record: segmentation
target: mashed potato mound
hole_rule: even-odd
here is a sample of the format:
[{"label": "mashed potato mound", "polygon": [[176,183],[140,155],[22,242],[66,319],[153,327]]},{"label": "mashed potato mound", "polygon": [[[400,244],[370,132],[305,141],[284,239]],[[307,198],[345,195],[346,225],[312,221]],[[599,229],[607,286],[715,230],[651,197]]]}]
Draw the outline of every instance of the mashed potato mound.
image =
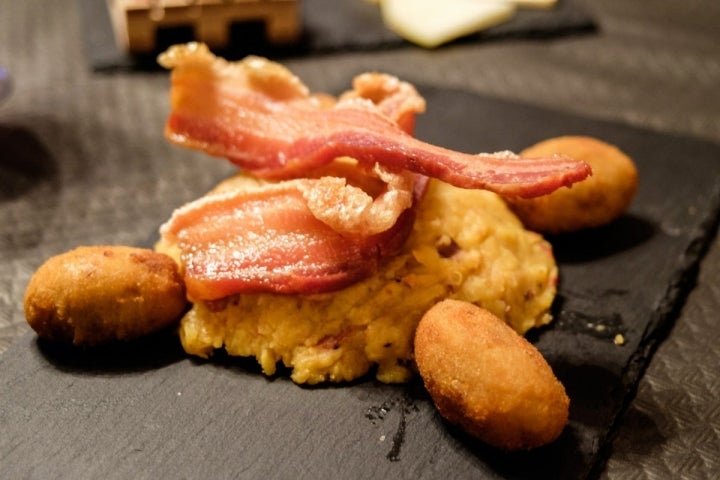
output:
[{"label": "mashed potato mound", "polygon": [[[293,382],[310,384],[347,381],[361,377],[377,366],[375,374],[381,382],[394,383],[406,382],[414,375],[413,356],[413,339],[417,324],[428,309],[442,299],[451,298],[469,301],[485,308],[502,319],[520,334],[551,321],[549,309],[556,293],[557,269],[550,245],[540,235],[526,230],[497,194],[479,190],[463,190],[432,179],[419,210],[414,230],[401,254],[391,260],[373,276],[337,292],[308,296],[268,294],[238,295],[219,302],[199,302],[181,319],[180,340],[187,353],[207,358],[217,349],[225,348],[229,355],[255,357],[266,375],[274,375],[279,362],[289,368]],[[173,245],[158,245],[158,249],[173,254]]]}]

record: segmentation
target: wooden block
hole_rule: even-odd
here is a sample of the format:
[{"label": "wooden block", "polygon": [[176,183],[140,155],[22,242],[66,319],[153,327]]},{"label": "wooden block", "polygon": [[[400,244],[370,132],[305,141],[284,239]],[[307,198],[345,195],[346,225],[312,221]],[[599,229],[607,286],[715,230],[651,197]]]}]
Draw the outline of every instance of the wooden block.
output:
[{"label": "wooden block", "polygon": [[211,47],[225,47],[229,44],[231,24],[236,22],[257,21],[264,22],[267,40],[275,44],[290,44],[298,39],[301,32],[299,0],[107,0],[118,45],[125,50],[138,53],[155,51],[157,47],[157,31],[162,28],[183,27],[192,27],[194,40],[206,43]]}]

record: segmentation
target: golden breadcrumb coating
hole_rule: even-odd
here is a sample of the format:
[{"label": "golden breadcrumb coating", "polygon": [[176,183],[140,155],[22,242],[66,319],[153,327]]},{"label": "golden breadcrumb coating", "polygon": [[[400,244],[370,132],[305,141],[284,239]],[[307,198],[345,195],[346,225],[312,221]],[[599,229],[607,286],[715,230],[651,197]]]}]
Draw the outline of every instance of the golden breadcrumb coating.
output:
[{"label": "golden breadcrumb coating", "polygon": [[638,185],[638,172],[631,158],[616,147],[600,140],[584,136],[563,136],[545,140],[522,151],[521,156],[533,157],[557,154],[564,154],[579,161],[585,161],[592,169],[592,176],[575,184],[570,188],[561,188],[548,195],[529,199],[513,198],[507,200],[513,210],[529,229],[545,233],[561,233],[602,226],[609,223],[625,212],[630,205],[636,193]]},{"label": "golden breadcrumb coating", "polygon": [[83,246],[48,259],[32,276],[25,292],[24,308],[27,321],[41,338],[85,346],[99,345],[116,340],[130,340],[162,329],[178,321],[186,307],[185,288],[176,263],[168,256],[151,250],[122,246]]},{"label": "golden breadcrumb coating", "polygon": [[523,337],[519,335],[493,314],[470,303],[454,300],[447,300],[438,303],[424,315],[417,328],[414,345],[416,363],[421,376],[440,414],[447,420],[490,445],[506,450],[521,450],[534,448],[550,443],[560,435],[568,421],[569,400],[562,385],[538,350]]}]

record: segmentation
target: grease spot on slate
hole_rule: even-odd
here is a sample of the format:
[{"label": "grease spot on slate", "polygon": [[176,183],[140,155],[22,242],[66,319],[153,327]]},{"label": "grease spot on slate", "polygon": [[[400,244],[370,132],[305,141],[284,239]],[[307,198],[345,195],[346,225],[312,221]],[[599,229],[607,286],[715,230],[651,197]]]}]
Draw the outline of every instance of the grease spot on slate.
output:
[{"label": "grease spot on slate", "polygon": [[405,440],[406,433],[408,422],[408,417],[412,414],[420,410],[409,396],[406,395],[401,397],[395,398],[387,401],[378,406],[372,406],[367,409],[365,416],[368,419],[375,425],[386,420],[391,412],[396,411],[399,418],[397,426],[392,438],[391,450],[385,455],[388,460],[395,462],[400,460],[400,453]]},{"label": "grease spot on slate", "polygon": [[556,320],[557,328],[564,330],[587,334],[596,338],[603,339],[615,339],[616,335],[623,334],[625,330],[622,315],[618,312],[612,312],[608,315],[598,316],[576,311],[563,311],[561,316]]},{"label": "grease spot on slate", "polygon": [[[586,334],[599,339],[607,339],[614,340],[617,335],[623,335],[627,330],[622,312],[609,306],[618,304],[617,300],[630,294],[629,290],[617,288],[608,288],[600,292],[589,292],[581,290],[571,290],[567,288],[558,294],[552,308],[554,323],[553,328],[557,330],[562,331]],[[532,340],[537,341],[537,336],[541,332],[528,332],[527,337]],[[605,308],[599,310],[596,306],[600,299]],[[567,304],[568,297],[573,299],[572,306]]]}]

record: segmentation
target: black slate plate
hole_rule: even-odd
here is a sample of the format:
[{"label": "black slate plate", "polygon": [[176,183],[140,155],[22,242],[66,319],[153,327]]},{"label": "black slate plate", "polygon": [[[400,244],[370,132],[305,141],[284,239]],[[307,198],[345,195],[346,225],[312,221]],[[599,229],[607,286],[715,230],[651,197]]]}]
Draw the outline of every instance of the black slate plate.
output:
[{"label": "black slate plate", "polygon": [[[260,25],[241,24],[231,30],[231,43],[227,49],[212,49],[219,55],[228,59],[237,59],[249,54],[263,55],[274,58],[345,51],[363,51],[405,47],[412,45],[384,26],[378,6],[366,0],[301,0],[301,12],[303,35],[296,46],[281,48],[264,42],[264,33]],[[182,43],[192,40],[192,31],[185,29],[161,31],[157,37],[158,51],[148,55],[131,55],[119,48],[116,43],[105,2],[97,0],[79,0],[86,51],[90,65],[98,72],[119,69],[158,69],[155,58],[158,53],[174,43]],[[471,35],[457,42],[471,42],[494,40],[505,38],[550,38],[573,34],[592,32],[597,27],[591,15],[574,0],[562,0],[551,10],[519,10],[512,20],[475,35]]]},{"label": "black slate plate", "polygon": [[[602,450],[616,420],[633,395],[636,384],[653,351],[671,326],[694,280],[698,263],[715,234],[720,206],[720,146],[693,139],[665,135],[450,90],[422,88],[431,112],[419,119],[417,133],[419,137],[464,151],[519,149],[544,138],[564,134],[591,134],[620,146],[638,162],[641,182],[636,201],[628,214],[606,228],[552,239],[560,265],[561,281],[554,324],[529,336],[555,369],[572,399],[570,425],[556,443],[533,452],[506,454],[487,447],[441,421],[419,382],[392,387],[368,379],[340,387],[303,388],[282,377],[264,378],[253,361],[218,357],[208,363],[185,357],[171,331],[127,345],[84,353],[38,341],[30,334],[19,339],[0,359],[0,453],[3,475],[12,478],[272,478],[585,478],[602,465]],[[624,335],[624,346],[612,342],[617,333]]]}]

